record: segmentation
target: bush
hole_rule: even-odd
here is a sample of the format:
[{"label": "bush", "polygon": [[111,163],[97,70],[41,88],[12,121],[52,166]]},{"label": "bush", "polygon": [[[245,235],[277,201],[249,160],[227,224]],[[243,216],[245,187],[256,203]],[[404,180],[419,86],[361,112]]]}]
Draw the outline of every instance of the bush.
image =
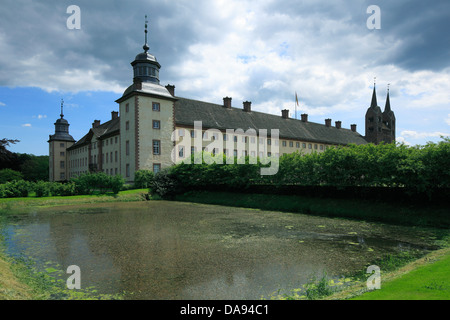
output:
[{"label": "bush", "polygon": [[103,194],[110,190],[116,195],[122,188],[125,181],[120,175],[112,176],[107,175],[103,172],[91,174],[93,173],[84,174],[78,177],[71,180],[74,186],[75,193],[87,195],[92,194],[96,190]]},{"label": "bush", "polygon": [[154,174],[152,171],[146,170],[139,170],[135,172],[134,186],[136,189],[140,189],[149,188],[153,182],[154,178]]},{"label": "bush", "polygon": [[22,173],[11,169],[4,169],[0,170],[0,184],[4,184],[8,182],[20,180],[23,180],[23,176]]},{"label": "bush", "polygon": [[43,181],[39,181],[34,184],[34,190],[36,194],[36,197],[46,197],[50,196],[51,192],[51,184],[53,183]]},{"label": "bush", "polygon": [[150,194],[157,195],[163,199],[170,199],[177,194],[180,193],[180,186],[175,174],[171,173],[171,169],[164,169],[156,174],[150,187]]}]

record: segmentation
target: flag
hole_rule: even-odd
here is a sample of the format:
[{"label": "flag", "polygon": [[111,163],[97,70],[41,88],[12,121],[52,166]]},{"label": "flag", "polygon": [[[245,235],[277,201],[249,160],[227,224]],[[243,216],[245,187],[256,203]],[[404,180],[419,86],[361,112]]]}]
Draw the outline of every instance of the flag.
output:
[{"label": "flag", "polygon": [[297,93],[296,91],[295,96],[297,106],[299,106],[298,98]]}]

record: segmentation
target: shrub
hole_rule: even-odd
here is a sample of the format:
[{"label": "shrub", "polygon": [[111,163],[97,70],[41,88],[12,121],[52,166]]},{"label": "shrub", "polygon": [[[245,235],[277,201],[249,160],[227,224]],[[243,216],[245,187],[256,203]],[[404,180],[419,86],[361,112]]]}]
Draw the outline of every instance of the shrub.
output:
[{"label": "shrub", "polygon": [[22,173],[11,169],[4,169],[0,170],[0,184],[2,184],[13,181],[22,180],[23,180],[23,176]]},{"label": "shrub", "polygon": [[89,173],[81,175],[79,177],[72,179],[71,183],[75,184],[74,185],[74,190],[76,194],[83,194],[87,195],[91,194],[96,190],[103,194],[110,190],[116,194],[121,190],[125,181],[120,175],[114,176],[113,177],[101,172],[99,173]]},{"label": "shrub", "polygon": [[154,178],[154,174],[152,171],[146,170],[139,170],[135,172],[134,186],[136,189],[140,189],[149,188],[153,182]]},{"label": "shrub", "polygon": [[178,181],[173,173],[168,169],[164,169],[156,174],[152,183],[150,187],[150,193],[153,195],[157,195],[164,199],[171,199],[175,195],[179,193],[180,186]]},{"label": "shrub", "polygon": [[39,181],[34,184],[34,190],[36,194],[36,197],[46,197],[50,196],[51,192],[51,186],[50,188],[51,182]]}]

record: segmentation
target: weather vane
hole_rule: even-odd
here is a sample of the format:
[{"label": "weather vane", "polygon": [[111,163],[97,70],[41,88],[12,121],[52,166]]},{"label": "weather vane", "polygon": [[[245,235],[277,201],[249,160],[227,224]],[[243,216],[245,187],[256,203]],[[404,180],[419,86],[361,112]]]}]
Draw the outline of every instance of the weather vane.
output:
[{"label": "weather vane", "polygon": [[62,119],[64,115],[63,114],[63,109],[64,101],[65,100],[61,99],[61,115],[60,113],[61,119]]}]

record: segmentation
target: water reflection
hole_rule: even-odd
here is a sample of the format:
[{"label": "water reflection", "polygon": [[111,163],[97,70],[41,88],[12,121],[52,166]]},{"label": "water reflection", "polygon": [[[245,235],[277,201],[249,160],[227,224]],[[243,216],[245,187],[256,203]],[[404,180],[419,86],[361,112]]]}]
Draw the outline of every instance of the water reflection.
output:
[{"label": "water reflection", "polygon": [[8,235],[8,251],[12,254],[23,254],[38,261],[43,269],[50,260],[65,270],[69,265],[78,265],[81,270],[83,287],[95,286],[100,293],[111,294],[129,292],[132,299],[258,299],[280,289],[289,290],[307,282],[312,275],[326,270],[329,275],[334,276],[361,269],[369,262],[387,252],[394,252],[407,246],[423,247],[426,243],[407,228],[398,228],[347,221],[251,210],[170,202],[135,203],[48,209],[36,213],[17,216],[5,230]]}]

